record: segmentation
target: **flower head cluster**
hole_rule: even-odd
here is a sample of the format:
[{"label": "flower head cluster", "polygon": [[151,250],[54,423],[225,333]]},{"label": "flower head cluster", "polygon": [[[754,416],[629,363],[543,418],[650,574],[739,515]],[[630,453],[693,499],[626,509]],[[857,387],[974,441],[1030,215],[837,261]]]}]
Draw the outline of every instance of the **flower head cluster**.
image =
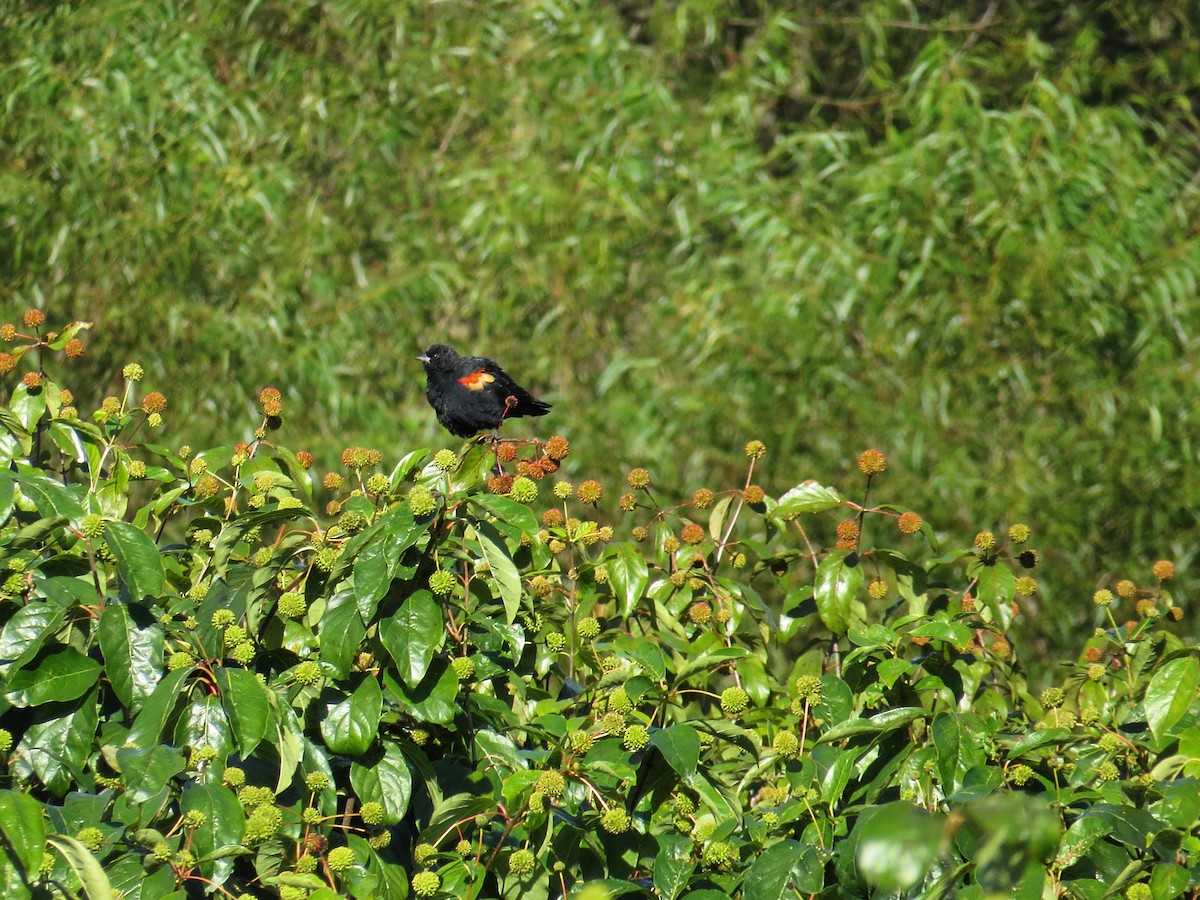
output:
[{"label": "flower head cluster", "polygon": [[358,470],[378,465],[382,460],[382,454],[378,450],[360,447],[351,447],[344,450],[342,456],[342,464],[347,468]]},{"label": "flower head cluster", "polygon": [[871,476],[882,474],[886,468],[886,457],[880,450],[871,448],[865,451],[861,454],[858,460],[858,468],[864,474]]},{"label": "flower head cluster", "polygon": [[266,387],[260,392],[259,399],[260,406],[265,416],[272,417],[279,417],[282,413],[282,399],[280,391],[273,387]]}]

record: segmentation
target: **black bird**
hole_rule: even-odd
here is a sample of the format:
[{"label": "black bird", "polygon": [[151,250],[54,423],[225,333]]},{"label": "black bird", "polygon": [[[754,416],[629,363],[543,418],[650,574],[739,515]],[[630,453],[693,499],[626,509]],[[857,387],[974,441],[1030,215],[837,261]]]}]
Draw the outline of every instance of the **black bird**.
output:
[{"label": "black bird", "polygon": [[427,379],[426,395],[441,424],[453,435],[466,438],[487,430],[496,431],[505,419],[544,415],[551,409],[550,405],[535,398],[518,384],[494,361],[485,357],[463,357],[447,345],[438,343],[430,346],[418,358],[424,365]]}]

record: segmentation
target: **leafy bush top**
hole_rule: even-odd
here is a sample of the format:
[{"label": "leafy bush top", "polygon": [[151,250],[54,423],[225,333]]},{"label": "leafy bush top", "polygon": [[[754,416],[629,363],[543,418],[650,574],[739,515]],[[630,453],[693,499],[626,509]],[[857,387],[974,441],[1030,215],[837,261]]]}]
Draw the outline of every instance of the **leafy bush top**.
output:
[{"label": "leafy bush top", "polygon": [[76,322],[54,335],[35,314],[0,335],[11,343],[0,364],[15,385],[0,418],[0,833],[0,880],[6,897],[73,896],[378,897],[741,897],[990,894],[1176,898],[1200,885],[1200,737],[1197,651],[1164,626],[1183,614],[1166,588],[1175,567],[1161,560],[1141,582],[1121,581],[1087,599],[1096,625],[1054,686],[1031,696],[1008,630],[1038,587],[1041,557],[1025,524],[979,533],[968,548],[940,548],[917,513],[874,500],[888,463],[876,449],[861,454],[856,497],[810,481],[772,498],[756,484],[768,448],[751,440],[740,484],[699,488],[685,505],[662,506],[651,470],[633,468],[620,488],[570,474],[570,445],[561,437],[466,444],[460,452],[417,450],[392,464],[374,449],[352,446],[318,482],[310,454],[288,451],[271,437],[287,415],[278,391],[264,389],[251,441],[197,450],[154,439],[170,409],[166,395],[144,389],[140,366],[125,367],[125,390],[85,416],[43,367],[86,326]]}]

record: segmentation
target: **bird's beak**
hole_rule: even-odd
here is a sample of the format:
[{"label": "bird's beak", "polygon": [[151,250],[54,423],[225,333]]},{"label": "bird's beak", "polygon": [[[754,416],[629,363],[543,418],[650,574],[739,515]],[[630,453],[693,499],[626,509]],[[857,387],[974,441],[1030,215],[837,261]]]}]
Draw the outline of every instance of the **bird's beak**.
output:
[{"label": "bird's beak", "polygon": [[415,357],[414,358],[419,361],[423,363],[428,363],[429,359],[427,355],[422,354]]}]

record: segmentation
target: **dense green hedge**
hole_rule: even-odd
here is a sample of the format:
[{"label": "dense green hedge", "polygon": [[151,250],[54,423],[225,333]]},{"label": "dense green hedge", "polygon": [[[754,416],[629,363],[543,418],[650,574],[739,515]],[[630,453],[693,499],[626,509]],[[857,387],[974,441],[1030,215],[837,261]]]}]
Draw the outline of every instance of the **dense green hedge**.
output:
[{"label": "dense green hedge", "polygon": [[1084,4],[741,2],[404,2],[104,3],[9,4],[0,14],[0,216],[0,296],[105,326],[73,386],[92,405],[120,387],[113,375],[129,357],[141,359],[154,379],[175,373],[172,403],[195,419],[199,444],[227,440],[220,423],[245,414],[257,384],[280,384],[295,440],[326,456],[353,440],[398,452],[434,434],[411,355],[435,339],[498,357],[547,398],[589,472],[614,479],[623,461],[653,458],[666,485],[736,478],[743,441],[758,437],[773,447],[766,487],[779,495],[796,476],[843,480],[857,447],[882,446],[897,460],[895,486],[947,536],[981,521],[1030,518],[1057,552],[1064,579],[1036,621],[1056,654],[1084,624],[1083,601],[1104,578],[1119,578],[1164,555],[1178,560],[1186,584],[1200,490],[1195,455],[1199,193],[1195,190],[1200,44],[1189,5],[1118,0]]},{"label": "dense green hedge", "polygon": [[[51,377],[83,331],[73,325],[56,334],[31,310],[0,359],[12,397],[0,414],[0,877],[4,897],[362,897],[588,897],[733,898],[1008,895],[1167,900],[1200,890],[1200,735],[1197,650],[1163,625],[1183,615],[1168,590],[1176,567],[1164,559],[1142,578],[1099,590],[1089,605],[1090,630],[1059,663],[1057,684],[1031,696],[1010,626],[1054,574],[1028,525],[1010,522],[947,546],[892,493],[886,456],[868,449],[842,491],[807,480],[774,497],[758,486],[774,455],[757,440],[746,445],[742,475],[732,484],[663,491],[650,471],[632,468],[621,484],[590,479],[563,437],[411,452],[395,463],[373,448],[346,447],[338,467],[319,478],[312,457],[275,441],[289,410],[278,390],[262,389],[251,441],[215,447],[183,447],[169,397],[145,389],[141,365],[124,366],[124,390],[93,411]],[[683,492],[689,502],[664,505],[661,495]]]}]

